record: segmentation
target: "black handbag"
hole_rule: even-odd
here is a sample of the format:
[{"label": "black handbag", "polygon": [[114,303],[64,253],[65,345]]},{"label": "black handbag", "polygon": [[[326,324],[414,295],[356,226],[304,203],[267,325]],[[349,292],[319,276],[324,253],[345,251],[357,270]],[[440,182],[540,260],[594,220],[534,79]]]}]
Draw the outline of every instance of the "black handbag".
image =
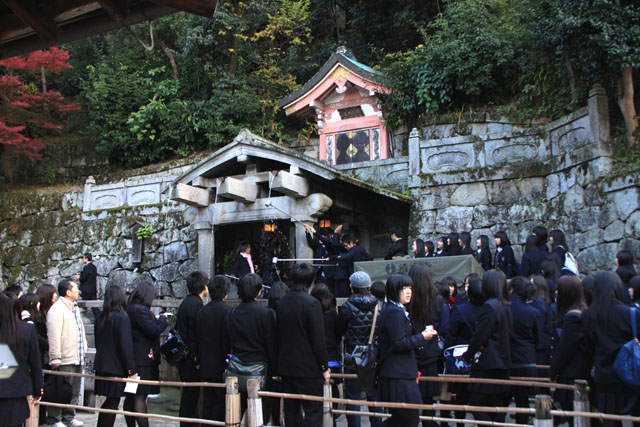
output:
[{"label": "black handbag", "polygon": [[264,390],[266,383],[266,375],[267,367],[265,362],[260,362],[244,363],[236,356],[231,355],[228,364],[224,377],[238,377],[238,388],[240,392],[248,392],[247,381],[250,379],[256,379],[260,381],[260,389]]},{"label": "black handbag", "polygon": [[167,337],[160,347],[160,351],[161,353],[169,364],[175,366],[177,365],[188,357],[190,350],[188,345],[184,341],[180,335],[175,329],[171,329]]},{"label": "black handbag", "polygon": [[44,377],[43,392],[41,400],[47,402],[63,404],[68,404],[72,401],[73,389],[71,383],[67,381],[65,377],[58,375],[49,374]]}]

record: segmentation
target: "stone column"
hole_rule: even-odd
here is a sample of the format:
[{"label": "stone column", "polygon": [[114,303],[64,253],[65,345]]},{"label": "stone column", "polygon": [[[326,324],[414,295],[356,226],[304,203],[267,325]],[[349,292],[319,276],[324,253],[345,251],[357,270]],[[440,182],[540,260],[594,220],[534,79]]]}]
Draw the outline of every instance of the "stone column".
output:
[{"label": "stone column", "polygon": [[596,178],[607,175],[612,170],[612,163],[610,158],[612,154],[610,144],[610,129],[609,120],[608,101],[605,89],[601,85],[597,84],[589,92],[588,106],[589,116],[589,126],[590,124],[589,136],[595,147],[598,157],[590,166]]},{"label": "stone column", "polygon": [[194,228],[198,234],[198,269],[206,273],[210,277],[215,274],[214,256],[215,252],[215,241],[213,229],[211,223],[206,221],[194,222]]},{"label": "stone column", "polygon": [[[305,234],[305,229],[303,225],[299,222],[295,222],[295,258],[300,259],[309,259],[314,257],[313,251],[308,244]],[[304,221],[305,224],[313,226],[313,221]]]},{"label": "stone column", "polygon": [[92,209],[91,203],[91,199],[92,187],[96,185],[96,182],[93,176],[89,176],[86,180],[85,183],[83,195],[83,211],[88,211]]},{"label": "stone column", "polygon": [[416,188],[420,186],[420,178],[419,176],[421,168],[420,163],[420,147],[419,134],[417,129],[413,128],[409,136],[408,144],[409,164],[409,188]]}]

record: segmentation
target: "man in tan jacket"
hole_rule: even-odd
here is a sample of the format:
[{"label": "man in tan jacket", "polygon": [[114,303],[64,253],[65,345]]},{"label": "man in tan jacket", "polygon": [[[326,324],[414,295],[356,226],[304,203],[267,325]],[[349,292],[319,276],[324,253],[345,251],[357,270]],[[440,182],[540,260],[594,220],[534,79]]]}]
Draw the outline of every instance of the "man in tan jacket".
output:
[{"label": "man in tan jacket", "polygon": [[[72,279],[62,279],[58,285],[59,298],[52,306],[47,314],[47,332],[48,336],[50,364],[53,369],[58,369],[65,372],[81,373],[87,346],[84,328],[80,312],[76,302],[79,297],[79,290],[77,284]],[[48,407],[47,424],[57,427],[76,427],[84,425],[81,421],[75,419],[75,409],[64,409]],[[80,377],[67,377],[73,388],[73,397],[70,403],[74,405],[82,404],[79,400],[80,390]]]}]

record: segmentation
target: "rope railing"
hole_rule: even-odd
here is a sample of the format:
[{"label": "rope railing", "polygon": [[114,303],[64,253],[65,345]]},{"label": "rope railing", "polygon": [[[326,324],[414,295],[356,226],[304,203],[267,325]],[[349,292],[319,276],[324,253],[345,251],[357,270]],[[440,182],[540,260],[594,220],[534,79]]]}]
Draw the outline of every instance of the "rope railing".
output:
[{"label": "rope railing", "polygon": [[552,416],[573,417],[579,417],[595,419],[603,420],[620,421],[628,421],[636,423],[640,422],[640,417],[636,416],[626,415],[609,414],[596,412],[572,411],[555,410],[551,410],[550,412]]},{"label": "rope railing", "polygon": [[225,388],[225,383],[198,382],[182,382],[176,381],[146,380],[118,377],[107,377],[78,373],[73,373],[51,370],[43,370],[43,374],[89,378],[100,380],[118,382],[128,382],[149,385],[176,387],[202,387]]},{"label": "rope railing", "polygon": [[[532,427],[534,425],[506,423],[502,423],[490,421],[450,418],[431,416],[419,416],[420,420],[425,421],[443,422],[447,423],[464,424],[472,424],[485,426],[506,427]],[[331,411],[336,414],[340,414],[362,416],[385,418],[389,418],[391,414],[373,412],[344,410],[335,409]]]},{"label": "rope railing", "polygon": [[167,415],[146,413],[142,413],[120,410],[96,408],[78,405],[53,403],[51,402],[44,402],[42,401],[38,404],[44,406],[80,410],[90,412],[103,413],[136,417],[158,419],[167,421],[184,422],[218,426],[226,426],[225,422],[202,419],[179,417]]}]

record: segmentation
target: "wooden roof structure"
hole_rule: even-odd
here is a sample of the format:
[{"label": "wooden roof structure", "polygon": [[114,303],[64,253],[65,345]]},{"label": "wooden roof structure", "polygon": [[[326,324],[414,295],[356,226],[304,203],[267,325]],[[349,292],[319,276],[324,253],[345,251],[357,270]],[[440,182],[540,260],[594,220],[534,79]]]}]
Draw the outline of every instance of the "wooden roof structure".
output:
[{"label": "wooden roof structure", "polygon": [[213,16],[218,0],[0,0],[0,59],[17,55],[97,34],[182,11],[209,18]]}]

